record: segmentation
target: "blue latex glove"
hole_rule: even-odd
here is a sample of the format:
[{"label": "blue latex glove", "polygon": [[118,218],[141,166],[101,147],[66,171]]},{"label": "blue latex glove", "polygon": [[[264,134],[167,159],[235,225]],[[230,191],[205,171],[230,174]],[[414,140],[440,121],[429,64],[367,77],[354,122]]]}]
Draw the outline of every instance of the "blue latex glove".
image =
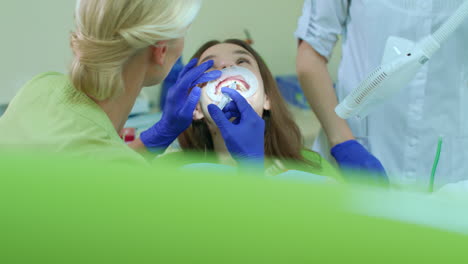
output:
[{"label": "blue latex glove", "polygon": [[162,83],[161,88],[160,101],[159,101],[161,108],[162,109],[166,108],[165,107],[168,90],[177,82],[178,78],[184,67],[181,56],[176,62],[169,73],[166,77]]},{"label": "blue latex glove", "polygon": [[232,101],[228,103],[222,110],[224,113],[226,118],[230,120],[233,124],[239,124],[240,120],[240,113],[236,104],[234,101]]},{"label": "blue latex glove", "polygon": [[229,152],[236,158],[240,159],[240,161],[254,161],[263,164],[264,156],[264,144],[265,122],[254,110],[249,104],[244,97],[234,90],[226,87],[222,88],[222,92],[230,96],[238,111],[236,123],[231,123],[227,114],[220,109],[216,105],[212,104],[208,106],[208,110],[213,120],[219,128]]},{"label": "blue latex glove", "polygon": [[379,160],[365,149],[360,143],[355,140],[350,140],[343,143],[339,144],[335,146],[331,149],[331,153],[341,168],[363,173],[367,176],[370,176],[372,181],[376,181],[380,183],[388,184],[388,178],[384,168]]},{"label": "blue latex glove", "polygon": [[[181,72],[175,85],[168,90],[166,103],[161,120],[149,129],[141,133],[140,139],[149,151],[160,151],[166,148],[184,131],[191,125],[194,111],[199,101],[201,94],[201,90],[197,85],[217,79],[222,75],[221,71],[215,71],[205,72],[212,67],[214,62],[211,60],[197,66],[198,59],[193,59],[187,64]],[[194,86],[190,94],[187,92]]]}]

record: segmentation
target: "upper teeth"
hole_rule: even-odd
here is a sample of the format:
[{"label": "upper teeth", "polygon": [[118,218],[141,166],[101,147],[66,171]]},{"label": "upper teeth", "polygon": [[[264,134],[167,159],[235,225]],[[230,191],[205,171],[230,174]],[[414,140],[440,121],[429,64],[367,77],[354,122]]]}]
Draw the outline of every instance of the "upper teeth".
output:
[{"label": "upper teeth", "polygon": [[229,80],[221,83],[221,87],[228,87],[232,89],[236,89],[243,92],[248,90],[241,82],[234,80]]}]

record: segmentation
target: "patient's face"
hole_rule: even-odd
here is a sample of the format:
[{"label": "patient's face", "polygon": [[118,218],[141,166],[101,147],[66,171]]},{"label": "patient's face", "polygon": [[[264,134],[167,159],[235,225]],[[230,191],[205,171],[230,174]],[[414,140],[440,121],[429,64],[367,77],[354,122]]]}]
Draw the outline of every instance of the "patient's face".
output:
[{"label": "patient's face", "polygon": [[[257,61],[254,59],[253,55],[243,48],[234,44],[222,43],[209,48],[200,56],[199,64],[211,59],[215,62],[212,70],[221,70],[231,68],[235,66],[247,69],[254,75],[250,76],[242,75],[223,74],[220,79],[216,80],[213,84],[216,88],[214,91],[215,95],[221,93],[220,89],[223,87],[227,87],[234,88],[244,95],[248,95],[247,100],[259,116],[262,116],[264,110],[269,110],[269,100],[265,93],[263,82]],[[211,118],[207,110],[207,105],[218,102],[213,100],[213,95],[209,96],[209,88],[203,88],[199,106],[197,108],[194,115],[194,119],[201,119],[204,117],[208,117],[208,121],[212,122]],[[257,82],[255,94],[248,90],[254,87],[253,82]],[[252,82],[252,78],[257,80]],[[233,81],[237,84],[232,85]]]}]

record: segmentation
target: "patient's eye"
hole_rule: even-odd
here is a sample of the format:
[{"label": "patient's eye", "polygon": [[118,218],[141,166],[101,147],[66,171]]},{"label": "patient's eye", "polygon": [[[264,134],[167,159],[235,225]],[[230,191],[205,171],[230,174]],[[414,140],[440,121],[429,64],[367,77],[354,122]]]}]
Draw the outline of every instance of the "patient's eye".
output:
[{"label": "patient's eye", "polygon": [[218,66],[216,64],[212,64],[214,65],[206,71],[209,71],[218,70]]},{"label": "patient's eye", "polygon": [[246,58],[241,57],[241,58],[238,59],[236,63],[239,64],[248,63],[246,64],[251,64],[250,60]]}]

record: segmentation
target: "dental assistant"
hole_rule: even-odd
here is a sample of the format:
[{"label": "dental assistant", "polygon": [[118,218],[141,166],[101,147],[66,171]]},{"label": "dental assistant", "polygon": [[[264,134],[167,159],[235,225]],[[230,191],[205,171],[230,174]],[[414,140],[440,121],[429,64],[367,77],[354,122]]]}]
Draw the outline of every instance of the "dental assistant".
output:
[{"label": "dental assistant", "polygon": [[142,87],[155,85],[163,80],[182,53],[186,31],[197,15],[201,4],[201,0],[77,0],[75,19],[76,31],[72,33],[71,42],[74,58],[68,75],[50,72],[38,75],[26,84],[11,102],[7,110],[0,120],[0,145],[2,150],[30,150],[69,154],[76,157],[141,164],[146,163],[145,159],[130,147],[139,150],[159,151],[165,148],[191,124],[193,112],[199,100],[200,90],[196,85],[217,79],[221,73],[217,71],[205,72],[213,66],[213,61],[208,61],[198,66],[196,60],[185,67],[177,82],[169,91],[167,107],[164,112],[161,120],[148,130],[142,133],[141,139],[129,147],[120,138],[117,132],[122,129]]},{"label": "dental assistant", "polygon": [[[434,185],[439,186],[468,177],[467,151],[468,147],[468,54],[466,49],[468,38],[468,23],[464,23],[442,46],[432,59],[425,65],[412,82],[402,89],[400,93],[362,120],[352,119],[346,121],[339,118],[334,111],[338,101],[342,100],[359,85],[361,81],[381,63],[388,36],[395,36],[417,41],[433,32],[455,12],[464,0],[305,0],[303,11],[295,35],[299,41],[297,61],[298,76],[308,101],[321,122],[324,131],[315,144],[314,149],[325,155],[331,153],[339,165],[370,170],[382,171],[384,166],[391,183],[398,186],[419,189],[428,187],[439,137],[443,136],[444,143]],[[326,66],[339,35],[343,35],[342,58],[339,68],[338,79],[335,90]]]}]

